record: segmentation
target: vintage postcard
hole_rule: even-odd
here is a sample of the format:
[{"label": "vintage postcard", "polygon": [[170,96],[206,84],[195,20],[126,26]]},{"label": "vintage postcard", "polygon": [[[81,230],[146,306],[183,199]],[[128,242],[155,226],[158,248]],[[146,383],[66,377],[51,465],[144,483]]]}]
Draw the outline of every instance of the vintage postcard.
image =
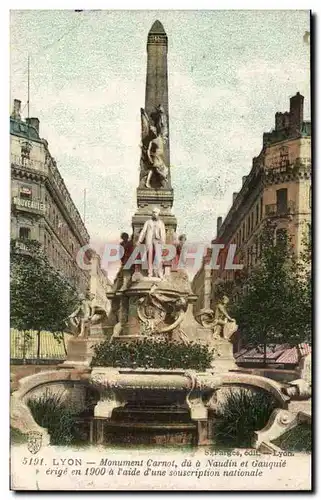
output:
[{"label": "vintage postcard", "polygon": [[312,353],[311,272],[312,232],[310,49],[311,12],[307,10],[272,10],[128,11],[80,10],[12,10],[10,16],[10,164],[11,168],[10,325],[10,446],[11,490],[160,491],[310,491],[312,487],[311,357]]}]

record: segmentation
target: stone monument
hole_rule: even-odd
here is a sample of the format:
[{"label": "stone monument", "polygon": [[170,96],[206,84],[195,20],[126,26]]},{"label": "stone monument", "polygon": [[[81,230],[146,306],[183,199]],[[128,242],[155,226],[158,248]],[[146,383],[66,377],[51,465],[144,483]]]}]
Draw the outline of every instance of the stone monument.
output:
[{"label": "stone monument", "polygon": [[145,223],[149,218],[154,207],[160,207],[160,217],[165,225],[167,243],[172,243],[177,224],[176,218],[171,212],[174,199],[173,190],[171,184],[170,159],[169,112],[168,99],[168,74],[167,63],[168,41],[164,28],[157,19],[152,26],[148,34],[147,43],[147,68],[145,102],[145,108],[141,110],[141,152],[139,185],[137,189],[137,210],[132,219],[133,233],[133,239],[135,244]]},{"label": "stone monument", "polygon": [[237,330],[237,325],[234,319],[230,317],[227,311],[227,306],[229,302],[228,298],[225,294],[217,304],[214,311],[210,309],[203,309],[197,314],[196,318],[202,326],[212,329],[212,339],[211,343],[214,353],[214,358],[212,363],[212,367],[221,370],[237,369],[234,359],[233,352],[233,347],[231,341],[232,336]]},{"label": "stone monument", "polygon": [[65,321],[66,327],[66,331],[74,336],[68,341],[67,348],[67,358],[61,367],[65,368],[69,366],[74,367],[88,367],[92,358],[93,352],[93,347],[98,343],[102,342],[105,338],[105,330],[107,322],[107,313],[103,308],[95,304],[93,295],[88,292],[86,295],[82,294],[79,295],[79,302],[77,307]]}]

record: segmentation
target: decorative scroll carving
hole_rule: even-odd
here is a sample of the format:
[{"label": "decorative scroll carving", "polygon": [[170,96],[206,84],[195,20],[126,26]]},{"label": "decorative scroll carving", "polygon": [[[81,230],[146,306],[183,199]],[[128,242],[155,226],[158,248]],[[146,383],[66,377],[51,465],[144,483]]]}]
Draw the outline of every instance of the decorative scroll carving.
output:
[{"label": "decorative scroll carving", "polygon": [[151,335],[155,333],[162,334],[171,332],[179,326],[182,321],[187,310],[188,303],[185,298],[169,292],[158,289],[156,285],[154,285],[146,296],[138,300],[137,314],[142,324],[142,332],[146,335]]}]

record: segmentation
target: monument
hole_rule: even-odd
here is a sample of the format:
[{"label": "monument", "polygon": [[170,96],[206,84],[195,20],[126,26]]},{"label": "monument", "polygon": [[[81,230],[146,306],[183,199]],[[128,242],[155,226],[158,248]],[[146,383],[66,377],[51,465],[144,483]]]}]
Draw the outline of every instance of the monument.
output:
[{"label": "monument", "polygon": [[[61,370],[46,371],[21,379],[18,390],[11,397],[14,422],[21,430],[40,431],[27,407],[28,399],[52,387],[65,391],[71,405],[85,402],[89,393],[94,394],[95,407],[90,416],[89,441],[97,443],[116,442],[152,444],[213,444],[213,423],[217,406],[217,391],[228,386],[243,386],[263,390],[272,394],[282,409],[286,407],[292,394],[309,398],[310,388],[308,380],[298,381],[288,387],[286,395],[279,383],[263,377],[233,372],[234,362],[230,340],[237,325],[227,312],[228,299],[224,296],[213,311],[208,309],[201,311],[196,320],[193,314],[193,304],[197,297],[193,294],[188,276],[183,266],[178,265],[177,256],[183,257],[186,235],[181,235],[176,243],[177,253],[172,262],[162,263],[162,245],[173,242],[177,224],[175,216],[171,212],[174,198],[171,183],[170,158],[170,141],[167,74],[167,36],[161,23],[156,20],[147,36],[147,68],[145,108],[140,110],[142,127],[139,184],[137,191],[137,210],[132,219],[133,234],[121,233],[121,245],[124,251],[119,272],[113,290],[107,294],[112,306],[107,318],[102,310],[95,308],[88,297],[81,296],[78,306],[68,319],[69,327],[74,336],[69,342],[67,359]],[[159,339],[168,341],[168,356],[172,362],[171,349],[179,343],[203,343],[213,349],[212,367],[200,370],[183,368],[152,368],[147,363],[128,367],[117,358],[112,362],[91,366],[94,346],[106,340],[103,348],[120,347],[118,352],[122,353],[126,347],[144,346]],[[131,256],[142,244],[146,249],[145,262],[129,264]],[[307,362],[304,371],[308,373],[311,368]],[[49,437],[44,429],[44,440]]]},{"label": "monument", "polygon": [[132,219],[133,235],[134,242],[136,242],[144,224],[149,218],[154,207],[158,207],[160,211],[160,218],[164,221],[166,232],[166,242],[169,243],[173,241],[177,223],[175,216],[171,212],[174,199],[173,189],[171,185],[170,156],[169,114],[168,97],[168,74],[167,63],[168,41],[164,28],[158,19],[152,26],[148,34],[147,43],[147,67],[145,101],[145,108],[141,110],[141,152],[139,185],[137,189],[137,211]]}]

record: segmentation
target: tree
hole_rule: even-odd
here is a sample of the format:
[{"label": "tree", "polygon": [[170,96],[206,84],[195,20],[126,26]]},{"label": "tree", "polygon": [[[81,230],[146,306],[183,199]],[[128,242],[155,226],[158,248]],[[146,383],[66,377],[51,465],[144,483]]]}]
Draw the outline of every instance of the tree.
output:
[{"label": "tree", "polygon": [[33,330],[37,331],[37,357],[40,357],[41,330],[52,331],[58,340],[63,339],[64,321],[74,308],[77,300],[76,292],[62,275],[51,267],[46,257],[42,251],[40,243],[33,240],[22,241],[12,240],[11,245],[10,288],[10,318],[11,326],[21,331]]},{"label": "tree", "polygon": [[299,258],[295,257],[291,246],[284,231],[278,234],[277,242],[275,242],[275,227],[268,223],[262,235],[262,249],[260,264],[250,272],[243,282],[243,292],[232,306],[232,313],[238,323],[241,333],[251,345],[264,345],[264,362],[266,358],[266,345],[270,343],[287,343],[291,345],[311,341],[312,306],[311,293],[311,268],[310,264],[311,254],[308,250]]}]

